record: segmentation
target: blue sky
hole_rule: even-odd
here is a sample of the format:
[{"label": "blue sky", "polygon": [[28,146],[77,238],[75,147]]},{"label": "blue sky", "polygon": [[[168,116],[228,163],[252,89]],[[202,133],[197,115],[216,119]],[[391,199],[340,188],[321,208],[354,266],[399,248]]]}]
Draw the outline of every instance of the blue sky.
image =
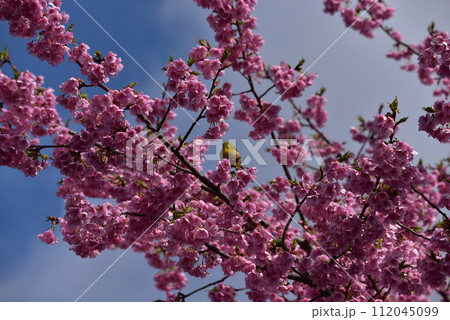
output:
[{"label": "blue sky", "polygon": [[[0,216],[2,220],[0,227],[0,301],[73,301],[120,255],[120,251],[106,252],[95,259],[82,259],[74,255],[63,242],[53,247],[41,243],[35,236],[49,227],[45,220],[46,215],[60,216],[64,214],[63,201],[55,196],[59,176],[56,170],[50,169],[40,173],[36,178],[23,178],[23,173],[0,166]],[[369,119],[381,103],[391,102],[397,94],[402,115],[411,117],[399,134],[419,152],[427,164],[448,155],[448,150],[417,131],[417,119],[422,113],[421,108],[433,104],[432,88],[422,86],[415,75],[400,70],[398,63],[384,57],[392,44],[383,33],[377,31],[377,38],[369,40],[350,30],[309,71],[319,74],[314,88],[307,92],[306,97],[322,86],[327,86],[328,111],[330,118],[326,133],[335,139],[349,141],[348,127],[357,124],[356,117],[360,114]],[[79,0],[77,1],[160,83],[165,80],[162,68],[170,55],[184,58],[199,38],[214,39],[205,19],[207,13],[191,1],[181,0],[147,1]],[[271,65],[284,61],[294,64],[304,56],[307,68],[345,29],[340,17],[324,15],[322,11],[322,1],[286,0],[282,1],[260,1],[255,14],[259,19],[258,31],[264,36],[266,43],[261,52],[264,59]],[[163,293],[153,288],[153,272],[142,255],[129,252],[80,300],[85,301],[149,301],[164,297]],[[160,88],[71,0],[63,0],[63,9],[70,14],[76,38],[103,52],[114,51],[122,57],[125,67],[118,77],[109,83],[109,87],[122,87],[133,81],[139,82],[136,88],[153,96],[160,96]],[[450,10],[449,0],[418,0],[398,0],[389,2],[398,8],[396,15],[388,24],[400,30],[408,42],[419,42],[426,36],[426,27],[433,19],[439,29],[450,30],[450,22],[447,15]],[[55,88],[68,77],[79,74],[75,65],[65,64],[54,68],[28,55],[25,49],[26,41],[9,37],[6,22],[0,24],[0,47],[6,46],[17,68],[45,76],[45,85]],[[240,123],[232,122],[229,138],[244,136],[247,131]],[[208,279],[196,279],[190,283],[185,293],[208,283]],[[273,171],[269,166],[257,177],[260,183],[273,177]],[[188,123],[186,114],[180,113],[176,122],[183,133]],[[205,299],[206,291],[192,297],[192,301]],[[221,277],[218,271],[210,281]]]}]

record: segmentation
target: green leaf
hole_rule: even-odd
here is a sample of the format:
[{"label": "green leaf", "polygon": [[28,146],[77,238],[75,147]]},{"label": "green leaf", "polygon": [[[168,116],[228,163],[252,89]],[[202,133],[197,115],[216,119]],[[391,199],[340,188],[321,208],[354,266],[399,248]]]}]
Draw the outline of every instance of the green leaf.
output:
[{"label": "green leaf", "polygon": [[365,123],[365,120],[360,114],[357,118],[358,120],[361,124],[362,125],[366,124]]},{"label": "green leaf", "polygon": [[199,44],[202,46],[206,47],[208,50],[211,49],[211,43],[210,45],[209,41],[203,39],[199,39]]},{"label": "green leaf", "polygon": [[351,157],[351,153],[352,152],[348,151],[347,152],[338,158],[339,163],[340,162],[343,162],[347,160]]},{"label": "green leaf", "polygon": [[398,110],[398,100],[396,96],[394,100],[392,103],[391,102],[389,106],[391,110],[394,114],[399,113],[401,113]]},{"label": "green leaf", "polygon": [[72,22],[72,25],[71,23],[67,29],[68,32],[71,32],[73,28],[74,24]]},{"label": "green leaf", "polygon": [[395,125],[398,125],[407,121],[408,117],[404,117],[402,118],[395,123]]},{"label": "green leaf", "polygon": [[7,51],[7,47],[5,46],[2,52],[0,52],[0,59],[5,60],[9,57],[9,55]]},{"label": "green leaf", "polygon": [[89,98],[88,97],[87,93],[84,89],[79,95],[80,95],[80,98],[85,99]]},{"label": "green leaf", "polygon": [[291,250],[294,250],[298,245],[297,239],[294,239],[293,244],[292,242]]},{"label": "green leaf", "polygon": [[399,265],[399,270],[401,270],[405,268],[412,268],[412,265],[406,264],[406,262],[404,259]]},{"label": "green leaf", "polygon": [[428,113],[435,113],[435,111],[434,107],[430,106],[431,107],[427,107],[421,108]]},{"label": "green leaf", "polygon": [[326,92],[326,88],[325,87],[321,87],[321,88],[318,94],[320,96],[324,96],[322,95]]},{"label": "green leaf", "polygon": [[172,221],[174,221],[182,217],[183,215],[184,217],[184,212],[182,211],[175,211],[174,210],[173,215]]},{"label": "green leaf", "polygon": [[126,87],[132,88],[137,84],[139,83],[137,82],[132,82]]},{"label": "green leaf", "polygon": [[428,254],[429,257],[434,261],[438,263],[442,263],[442,260],[438,259],[436,255],[433,251],[429,251]]},{"label": "green leaf", "polygon": [[435,30],[435,23],[433,20],[428,27],[427,29],[429,34],[431,35],[435,32],[434,28]]},{"label": "green leaf", "polygon": [[320,179],[318,180],[322,180],[322,179],[324,176],[324,167],[322,166],[321,165],[319,169],[320,173]]},{"label": "green leaf", "polygon": [[227,47],[224,51],[223,53],[220,61],[223,63],[230,55],[231,53],[231,48],[229,47]]},{"label": "green leaf", "polygon": [[247,195],[243,200],[243,202],[247,202],[247,201],[251,200],[252,196],[251,195]]},{"label": "green leaf", "polygon": [[196,209],[192,208],[194,207],[189,206],[187,208],[183,207],[179,208],[182,210],[176,210],[173,212],[173,216],[172,221],[174,221],[182,217],[188,213]]},{"label": "green leaf", "polygon": [[189,57],[187,63],[190,68],[195,62],[195,59],[191,57]]},{"label": "green leaf", "polygon": [[142,187],[143,187],[143,188],[148,190],[148,186],[147,185],[144,181],[138,180],[136,182],[137,186],[138,185]]},{"label": "green leaf", "polygon": [[381,250],[383,242],[383,239],[377,239],[374,245],[377,249]]},{"label": "green leaf", "polygon": [[294,70],[298,71],[299,72],[300,72],[302,68],[301,68],[304,64],[305,63],[305,59],[303,58],[301,59],[295,67]]}]

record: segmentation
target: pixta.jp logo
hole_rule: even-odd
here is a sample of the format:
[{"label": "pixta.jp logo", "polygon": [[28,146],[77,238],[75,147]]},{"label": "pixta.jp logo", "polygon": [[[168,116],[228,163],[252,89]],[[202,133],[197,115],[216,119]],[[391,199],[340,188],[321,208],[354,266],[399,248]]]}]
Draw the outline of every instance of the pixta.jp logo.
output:
[{"label": "pixta.jp logo", "polygon": [[[314,160],[321,167],[324,162],[314,139],[306,139],[300,144],[297,140],[291,139],[261,139],[253,142],[249,139],[233,139],[223,140],[217,139],[213,140],[209,139],[194,139],[189,151],[189,160],[193,167],[197,167],[203,163],[208,162],[218,162],[221,158],[220,153],[221,153],[223,142],[227,141],[237,148],[242,155],[245,155],[241,162],[243,166],[253,165],[264,166],[268,165],[268,157],[273,158],[274,156],[279,163],[290,167],[302,165],[305,162]],[[171,161],[176,159],[172,152],[167,148],[164,142],[168,143],[170,139],[154,134],[148,136],[138,135],[128,140],[126,144],[126,165],[139,171],[152,175],[155,171],[160,169],[166,165],[170,165]],[[263,146],[269,147],[272,151],[272,156],[266,152],[262,153]],[[215,146],[215,152],[206,152],[211,146]]]}]

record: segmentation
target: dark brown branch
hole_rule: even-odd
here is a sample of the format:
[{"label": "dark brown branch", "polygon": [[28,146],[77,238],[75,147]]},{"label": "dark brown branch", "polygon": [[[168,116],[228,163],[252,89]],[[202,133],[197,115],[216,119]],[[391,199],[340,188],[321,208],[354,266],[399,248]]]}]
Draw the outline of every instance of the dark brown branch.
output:
[{"label": "dark brown branch", "polygon": [[228,229],[224,228],[219,228],[219,230],[223,231],[228,232],[239,235],[244,234],[250,237],[251,237],[251,234],[245,231],[240,232],[238,231]]},{"label": "dark brown branch", "polygon": [[251,93],[251,90],[250,89],[248,90],[236,93],[231,94],[234,96],[239,96],[245,93]]},{"label": "dark brown branch", "polygon": [[32,145],[27,148],[31,148],[35,150],[35,151],[39,151],[43,149],[50,148],[70,148],[70,146],[68,145]]},{"label": "dark brown branch", "polygon": [[281,240],[281,242],[285,244],[286,247],[285,240],[287,232],[287,231],[291,223],[294,218],[296,212],[298,211],[300,214],[302,216],[300,208],[306,200],[310,194],[313,188],[311,187],[307,194],[304,197],[297,205],[294,211],[290,216],[289,219],[284,228]]},{"label": "dark brown branch", "polygon": [[366,211],[367,210],[369,205],[369,201],[371,196],[377,189],[381,178],[380,177],[376,177],[376,183],[374,188],[365,203],[361,212],[359,216],[359,218],[364,220],[364,223],[367,219],[367,217],[364,217],[364,215]]},{"label": "dark brown branch", "polygon": [[373,301],[379,294],[381,296],[382,291],[386,288],[384,286],[379,289],[377,287],[377,282],[369,275],[368,274],[367,278],[371,281],[373,288],[376,292],[368,301],[369,302]]},{"label": "dark brown branch", "polygon": [[[258,103],[259,110],[263,110],[261,96],[257,94],[252,78],[248,76],[244,78],[246,78],[249,84],[250,88],[250,90],[253,94]],[[293,179],[291,175],[287,166],[287,165],[283,164],[282,167],[286,177],[289,181],[293,181]],[[302,213],[303,212],[299,211],[301,225],[304,227],[306,223],[305,218]],[[277,147],[279,148],[279,144],[274,132],[271,132],[271,136]],[[298,207],[300,202],[300,201],[297,195],[296,194],[295,199]],[[292,214],[289,218],[288,225],[288,227],[291,222],[294,217]],[[284,239],[281,243],[281,244],[286,251],[287,247],[284,241]],[[298,209],[294,212],[294,216],[296,214],[295,213]],[[285,232],[283,232],[283,233],[285,237]]]},{"label": "dark brown branch", "polygon": [[179,170],[186,173],[190,174],[192,173],[188,170],[179,166],[178,165],[167,160],[161,156],[159,155],[157,155],[158,158],[163,161]]},{"label": "dark brown branch", "polygon": [[185,300],[185,299],[194,294],[211,286],[224,282],[229,276],[226,276],[221,279],[214,282],[208,284],[191,292],[188,294],[184,294],[180,292],[178,294],[180,300],[184,302]]},{"label": "dark brown branch", "polygon": [[260,95],[260,98],[264,97],[264,96],[270,92],[274,87],[275,89],[275,84],[274,84],[270,87],[264,92]]},{"label": "dark brown branch", "polygon": [[447,222],[449,222],[449,219],[447,215],[438,207],[427,198],[423,193],[419,191],[413,186],[412,185],[412,189],[419,195],[432,207],[438,211]]},{"label": "dark brown branch", "polygon": [[[309,127],[319,135],[322,139],[324,141],[329,145],[332,145],[332,143],[326,136],[309,118],[305,118],[308,124],[308,128]],[[290,98],[289,101],[292,106],[297,112],[301,114],[302,112],[302,111],[296,104],[293,98]]]},{"label": "dark brown branch", "polygon": [[159,131],[162,127],[163,126],[166,119],[170,111],[171,107],[171,104],[170,101],[166,111],[161,120],[158,124],[157,127],[157,131]]},{"label": "dark brown branch", "polygon": [[205,185],[214,192],[215,195],[219,197],[223,201],[231,206],[228,197],[222,193],[220,189],[213,183],[208,179],[200,173],[198,171],[180,152],[177,148],[170,143],[152,124],[148,118],[143,115],[137,116],[144,122],[149,130],[158,137],[159,140],[171,151],[190,172],[194,176],[197,178]]},{"label": "dark brown branch", "polygon": [[443,299],[443,301],[448,302],[450,302],[450,297],[448,293],[447,295],[447,292],[443,290],[439,290],[438,293]]},{"label": "dark brown branch", "polygon": [[[204,114],[205,114],[207,109],[206,105],[201,111],[198,116],[195,120],[191,125],[186,133],[182,139],[177,149],[180,150],[192,132],[194,128],[198,123],[198,121],[205,117]],[[217,86],[218,85],[217,80],[220,74],[225,68],[221,66],[217,72],[214,78],[207,98],[208,100],[212,97],[214,90]]]},{"label": "dark brown branch", "polygon": [[321,298],[325,298],[331,296],[331,294],[334,292],[328,289],[325,290],[320,290],[320,291],[319,295],[315,297],[310,300],[309,301],[309,302],[313,302]]},{"label": "dark brown branch", "polygon": [[[103,146],[101,143],[97,142],[96,141],[95,146],[101,149],[106,149],[110,152],[118,155],[127,156],[126,154],[120,151],[112,149],[108,147]],[[69,129],[68,128],[68,133],[73,136],[79,134],[79,133],[73,130]]]},{"label": "dark brown branch", "polygon": [[391,28],[388,27],[383,25],[380,25],[380,27],[391,39],[395,41],[397,45],[400,45],[404,47],[409,51],[417,56],[421,54],[415,49],[411,47],[411,46],[400,40],[396,40],[392,38],[391,32]]},{"label": "dark brown branch", "polygon": [[[110,88],[109,88],[105,85],[101,83],[102,84],[98,84],[98,87],[105,91],[105,92],[109,92],[110,90]],[[95,85],[89,84],[84,83],[84,81],[81,81],[81,83],[79,83],[83,86],[81,87],[90,87]],[[76,64],[81,68],[83,68],[83,65],[78,61],[76,61]]]},{"label": "dark brown branch", "polygon": [[123,212],[120,214],[125,215],[140,217],[146,217],[150,218],[152,217],[143,214],[130,212]]},{"label": "dark brown branch", "polygon": [[177,150],[180,150],[192,132],[194,128],[198,123],[201,119],[205,117],[204,115],[206,111],[206,105],[201,111],[197,117],[191,125],[186,133],[180,142],[178,148],[177,146]]},{"label": "dark brown branch", "polygon": [[416,235],[417,236],[429,241],[431,241],[431,238],[427,237],[424,235],[420,234],[412,229],[406,226],[399,222],[395,222],[398,223],[396,224],[408,231]]},{"label": "dark brown branch", "polygon": [[287,278],[291,280],[303,283],[311,287],[315,288],[316,286],[317,285],[313,283],[312,279],[308,276],[297,273],[298,274],[290,273]]},{"label": "dark brown branch", "polygon": [[205,243],[205,246],[210,250],[216,253],[220,256],[225,259],[229,259],[231,256],[228,254],[222,251],[216,247],[208,243]]},{"label": "dark brown branch", "polygon": [[361,154],[363,151],[368,141],[373,139],[374,135],[372,134],[370,134],[361,146],[358,152],[355,157],[355,159],[358,159]]}]

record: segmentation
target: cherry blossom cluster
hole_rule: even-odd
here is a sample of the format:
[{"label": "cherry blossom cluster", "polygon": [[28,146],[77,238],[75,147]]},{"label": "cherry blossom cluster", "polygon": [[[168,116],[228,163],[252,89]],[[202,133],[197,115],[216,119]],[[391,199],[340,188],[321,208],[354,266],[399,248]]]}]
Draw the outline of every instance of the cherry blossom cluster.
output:
[{"label": "cherry blossom cluster", "polygon": [[65,28],[64,24],[68,22],[69,16],[65,12],[61,12],[60,9],[62,2],[61,0],[53,0],[49,1],[41,0],[2,0],[0,3],[0,20],[8,21],[10,33],[15,36],[28,39],[38,36],[37,38],[28,43],[28,51],[33,55],[48,62],[52,65],[56,65],[62,63],[68,50],[67,45],[73,41],[73,33]]},{"label": "cherry blossom cluster", "polygon": [[278,92],[281,96],[281,100],[300,97],[305,89],[313,84],[313,81],[316,76],[315,74],[309,75],[305,75],[302,73],[296,77],[295,70],[291,68],[288,64],[283,62],[278,66],[273,66],[270,70],[270,75],[274,80]]},{"label": "cherry blossom cluster", "polygon": [[103,58],[100,53],[96,52],[95,57],[92,57],[88,51],[90,46],[82,43],[68,51],[69,58],[71,62],[77,62],[80,66],[82,74],[87,76],[90,83],[95,86],[108,82],[110,77],[114,77],[122,70],[123,66],[121,63],[121,58],[118,58],[115,53],[110,52]]},{"label": "cherry blossom cluster", "polygon": [[[339,11],[346,26],[358,31],[363,35],[372,39],[375,35],[374,32],[384,21],[389,19],[395,14],[395,7],[389,7],[384,1],[372,0],[359,0],[355,1],[333,0],[324,0],[324,12],[332,15]],[[369,17],[364,17],[363,13],[366,13]]]},{"label": "cherry blossom cluster", "polygon": [[450,120],[450,102],[446,102],[443,100],[439,100],[435,102],[434,107],[425,108],[427,114],[419,118],[419,130],[427,132],[429,135],[438,140],[442,143],[450,143],[450,130],[449,126]]},{"label": "cherry blossom cluster", "polygon": [[[43,87],[43,77],[38,77],[28,71],[19,72],[11,63],[12,68],[15,73],[12,78],[5,74],[0,69],[0,108],[0,164],[18,169],[24,172],[26,176],[34,176],[41,170],[49,166],[48,157],[43,156],[40,152],[39,143],[39,137],[50,135],[54,134],[62,122],[55,107],[56,105],[56,98],[53,93],[53,89]],[[0,64],[10,63],[9,57],[5,51]]]},{"label": "cherry blossom cluster", "polygon": [[[412,72],[417,71],[420,81],[425,85],[438,85],[433,94],[438,97],[442,96],[447,100],[450,94],[450,60],[449,37],[447,32],[434,30],[434,26],[430,24],[429,31],[430,35],[422,42],[416,45],[408,45],[400,41],[400,37],[393,35],[394,31],[388,31],[392,38],[397,41],[397,51],[389,52],[387,56],[396,60],[408,59],[407,64],[402,66],[402,69]],[[449,143],[448,114],[448,103],[444,100],[440,99],[435,102],[434,107],[425,107],[427,114],[419,118],[419,130],[427,132],[429,135],[443,143]],[[417,54],[418,65],[411,62],[412,56]],[[435,116],[435,109],[439,110]]]},{"label": "cherry blossom cluster", "polygon": [[[449,63],[448,34],[444,31],[440,31],[434,30],[434,26],[430,25],[429,30],[429,34],[423,41],[418,44],[407,44],[403,42],[400,33],[391,29],[384,29],[395,42],[395,51],[388,52],[387,57],[398,61],[402,60],[406,60],[406,64],[402,65],[401,68],[409,72],[417,72],[421,83],[425,85],[438,85],[434,93],[435,96],[443,96],[447,99],[450,92],[448,89],[450,83],[449,76]],[[413,56],[417,56],[418,64],[413,61]]]},{"label": "cherry blossom cluster", "polygon": [[[218,45],[218,50],[210,52],[211,56],[217,59],[222,52],[221,62],[225,64],[232,64],[233,70],[240,71],[247,76],[262,72],[264,68],[262,59],[259,55],[258,52],[264,42],[262,36],[254,33],[257,23],[257,19],[251,14],[255,7],[257,1],[253,0],[223,1],[219,0],[215,1],[197,0],[193,0],[200,6],[213,12],[208,16],[207,21],[215,33],[215,39]],[[197,67],[207,70],[217,64],[217,62],[212,61],[204,62]]]},{"label": "cherry blossom cluster", "polygon": [[443,78],[450,78],[450,42],[449,35],[445,32],[436,32],[424,42],[424,46],[418,58],[420,66],[428,68],[434,68],[438,67],[437,75]]},{"label": "cherry blossom cluster", "polygon": [[[43,78],[26,71],[20,72],[11,62],[7,53],[1,53],[0,67],[11,65],[13,77],[0,69],[0,164],[21,170],[30,177],[49,165],[58,169],[62,175],[57,194],[66,201],[64,217],[48,217],[50,228],[37,236],[46,244],[58,244],[58,231],[76,254],[84,258],[94,258],[106,250],[120,248],[143,253],[150,267],[160,270],[154,278],[156,288],[164,292],[168,301],[186,301],[192,293],[183,292],[190,277],[207,278],[213,271],[222,270],[224,279],[210,282],[208,297],[213,301],[235,301],[241,289],[251,301],[425,301],[435,291],[448,300],[450,268],[450,224],[447,212],[450,208],[448,162],[427,168],[416,161],[414,148],[396,136],[407,118],[399,118],[399,101],[395,99],[384,114],[381,109],[371,120],[360,119],[360,126],[351,128],[351,135],[360,148],[358,152],[346,151],[343,143],[329,139],[322,130],[328,119],[324,89],[315,93],[308,92],[316,76],[302,73],[302,61],[294,68],[283,62],[273,67],[265,65],[259,53],[264,40],[255,31],[257,20],[252,14],[256,0],[194,0],[198,5],[211,11],[208,21],[215,34],[216,45],[202,39],[184,58],[172,59],[165,67],[166,91],[160,99],[135,90],[132,83],[120,89],[109,88],[106,83],[123,69],[120,57],[111,52],[104,56],[99,52],[90,53],[88,44],[76,42],[66,26],[69,16],[60,12],[61,1],[0,1],[0,19],[9,21],[12,35],[30,38],[40,35],[28,46],[31,53],[53,65],[63,61],[65,53],[86,79],[71,77],[61,84],[59,97],[43,86]],[[270,136],[274,143],[269,150],[282,169],[269,182],[259,182],[257,167],[240,167],[227,158],[221,159],[212,170],[203,170],[209,139],[221,139],[229,129],[231,117],[249,124],[250,139],[261,139]],[[434,33],[420,46],[407,46],[396,31],[385,29],[400,49],[389,56],[401,60],[417,53],[420,64],[405,69],[418,71],[424,83],[431,83],[437,74],[448,87],[448,38],[445,33]],[[325,11],[332,14],[339,11],[348,25],[369,37],[395,12],[382,1],[359,0],[353,8],[351,1],[325,0]],[[439,99],[420,120],[418,128],[444,143],[449,141],[450,104]],[[249,88],[235,93],[230,82],[221,82],[226,72],[236,72]],[[174,119],[186,111],[196,117],[184,133],[175,126]],[[57,103],[68,111],[76,125],[64,125],[55,107]],[[242,287],[236,288],[224,282],[240,272],[245,279]],[[283,102],[294,109],[292,118],[282,117]],[[280,103],[276,105],[265,96],[272,91],[279,96]],[[40,145],[39,137],[51,137],[52,145]],[[313,155],[322,160],[315,165],[304,161]],[[308,93],[304,108],[299,98]],[[359,17],[366,9],[370,18]]]},{"label": "cherry blossom cluster", "polygon": [[[436,30],[434,23],[430,24],[428,31],[429,35],[421,42],[417,44],[408,44],[401,40],[403,37],[400,32],[382,25],[383,21],[388,19],[394,12],[394,8],[389,8],[382,2],[375,1],[373,4],[369,1],[358,1],[357,7],[355,12],[359,12],[364,9],[368,9],[374,25],[374,29],[380,28],[389,35],[394,42],[395,51],[391,51],[387,53],[387,57],[398,61],[402,60],[406,60],[405,64],[400,68],[409,72],[417,72],[421,83],[428,86],[437,85],[433,95],[448,99],[450,92],[450,40],[448,32]],[[429,135],[443,143],[448,142],[448,120],[443,116],[434,117],[434,107],[426,107],[427,114],[419,118],[419,130],[427,132]],[[350,18],[352,14],[352,10],[347,7],[342,10],[343,1],[327,0],[324,3],[326,13],[333,14],[339,10],[342,15],[345,10]],[[439,109],[445,110],[446,102],[439,100],[435,102]],[[357,20],[349,20],[345,22],[347,26]],[[417,56],[418,63],[412,60],[413,56]],[[359,141],[364,140],[364,137],[359,137]],[[354,131],[354,138],[358,133]],[[380,18],[376,24],[376,18]]]}]

